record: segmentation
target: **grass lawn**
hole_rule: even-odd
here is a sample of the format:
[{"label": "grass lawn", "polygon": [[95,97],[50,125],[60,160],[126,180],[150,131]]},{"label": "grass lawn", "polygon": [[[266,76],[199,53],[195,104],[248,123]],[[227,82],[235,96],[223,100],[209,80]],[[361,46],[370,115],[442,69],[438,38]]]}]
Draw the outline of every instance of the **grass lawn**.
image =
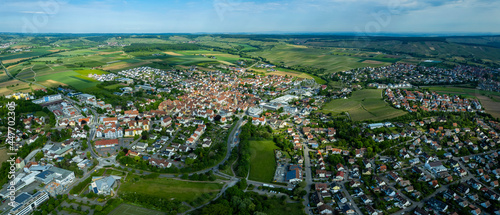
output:
[{"label": "grass lawn", "polygon": [[147,195],[168,199],[172,199],[173,198],[182,201],[190,202],[205,193],[215,193],[219,192],[223,185],[219,183],[195,182],[183,181],[171,179],[161,178],[154,179],[141,179],[136,182],[129,181],[121,185],[120,192],[134,192]]},{"label": "grass lawn", "polygon": [[250,141],[250,150],[251,154],[250,163],[251,161],[249,179],[252,180],[264,182],[272,182],[276,168],[276,164],[274,152],[274,149],[278,149],[278,148],[273,141],[268,140],[266,141]]},{"label": "grass lawn", "polygon": [[158,211],[157,211],[145,208],[124,203],[120,205],[112,211],[109,215],[162,215],[166,213]]},{"label": "grass lawn", "polygon": [[399,116],[406,114],[405,111],[396,109],[392,107],[382,99],[382,90],[378,89],[363,89],[365,90],[354,91],[351,97],[347,99],[339,99],[333,100],[325,105],[322,112],[330,112],[337,113],[348,112],[352,120],[356,121],[369,120],[375,120],[375,121],[393,118]]}]

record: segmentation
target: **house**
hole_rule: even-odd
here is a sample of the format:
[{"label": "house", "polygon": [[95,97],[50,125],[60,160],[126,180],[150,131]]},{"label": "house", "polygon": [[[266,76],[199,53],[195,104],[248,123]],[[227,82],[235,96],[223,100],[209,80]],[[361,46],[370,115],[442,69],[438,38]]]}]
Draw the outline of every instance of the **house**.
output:
[{"label": "house", "polygon": [[325,178],[326,176],[326,170],[317,169],[316,172],[316,176],[321,178]]},{"label": "house", "polygon": [[470,204],[469,206],[470,210],[471,208],[470,213],[474,215],[478,215],[482,213],[481,209],[474,206],[475,205]]},{"label": "house", "polygon": [[325,203],[324,202],[323,198],[321,194],[322,193],[318,191],[311,193],[311,203],[317,207],[318,207]]},{"label": "house", "polygon": [[392,171],[388,173],[388,177],[392,179],[397,182],[401,180],[401,178],[393,172]]},{"label": "house", "polygon": [[470,193],[466,196],[473,201],[477,201],[479,199],[478,195],[473,193]]},{"label": "house", "polygon": [[457,188],[457,192],[458,192],[463,195],[464,195],[470,192],[470,190],[468,186],[467,185],[460,183],[462,184],[459,184]]},{"label": "house", "polygon": [[253,117],[252,122],[252,124],[257,125],[265,125],[266,121],[266,118],[264,117]]},{"label": "house", "polygon": [[347,198],[341,193],[343,192],[337,192],[335,195],[335,197],[338,201],[342,203],[346,203],[347,202]]},{"label": "house", "polygon": [[485,208],[489,208],[491,205],[492,204],[488,201],[482,203],[481,204],[479,204]]},{"label": "house", "polygon": [[437,162],[426,162],[425,167],[427,169],[430,171],[431,171],[436,174],[440,172],[447,171],[447,168],[439,161],[435,161]]},{"label": "house", "polygon": [[155,166],[161,168],[170,168],[172,165],[173,164],[169,162],[164,159],[161,159],[149,158],[149,164],[153,166]]},{"label": "house", "polygon": [[363,195],[360,196],[361,201],[365,204],[368,204],[372,202],[372,200],[367,197],[367,196],[363,194]]},{"label": "house", "polygon": [[370,205],[368,205],[367,204],[366,209],[369,215],[376,215],[380,214]]},{"label": "house", "polygon": [[467,179],[467,184],[468,184],[473,188],[477,190],[480,190],[482,186],[479,182],[474,179],[469,179],[468,181]]},{"label": "house", "polygon": [[323,204],[318,207],[318,209],[319,213],[323,215],[333,215],[333,211],[334,211],[332,207],[331,206],[326,204]]},{"label": "house", "polygon": [[334,178],[338,181],[340,181],[344,179],[345,173],[343,171],[339,171],[338,173],[337,171],[336,178]]},{"label": "house", "polygon": [[433,180],[429,182],[429,185],[434,188],[438,188],[439,186],[439,184],[437,180]]},{"label": "house", "polygon": [[429,213],[423,209],[419,207],[417,207],[414,212],[415,215],[429,215]]},{"label": "house", "polygon": [[354,209],[350,208],[352,207],[347,204],[345,204],[342,208],[342,212],[345,214],[353,214],[355,213]]},{"label": "house", "polygon": [[448,209],[448,205],[445,203],[441,201],[434,198],[432,198],[427,201],[427,204],[435,210],[439,212],[444,212]]}]

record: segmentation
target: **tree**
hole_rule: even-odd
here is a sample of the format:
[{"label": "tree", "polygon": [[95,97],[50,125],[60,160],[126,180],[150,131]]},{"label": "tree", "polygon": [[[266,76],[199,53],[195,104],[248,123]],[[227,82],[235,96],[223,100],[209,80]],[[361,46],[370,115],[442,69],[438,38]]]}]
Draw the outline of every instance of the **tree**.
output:
[{"label": "tree", "polygon": [[42,158],[44,157],[44,153],[41,151],[37,153],[36,152],[35,159],[37,161],[38,161]]},{"label": "tree", "polygon": [[103,206],[97,205],[96,204],[95,210],[99,212],[102,211],[103,208],[101,207]]}]

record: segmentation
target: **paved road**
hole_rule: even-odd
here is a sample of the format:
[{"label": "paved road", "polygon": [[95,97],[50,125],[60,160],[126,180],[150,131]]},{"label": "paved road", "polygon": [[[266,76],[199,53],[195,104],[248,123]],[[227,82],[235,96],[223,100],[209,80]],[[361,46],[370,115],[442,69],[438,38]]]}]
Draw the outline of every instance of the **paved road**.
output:
[{"label": "paved road", "polygon": [[304,144],[304,160],[306,179],[305,177],[306,184],[307,184],[305,189],[307,193],[305,197],[305,201],[303,201],[303,203],[305,207],[305,212],[309,214],[310,214],[310,207],[307,205],[310,205],[309,199],[310,191],[312,188],[313,182],[312,178],[311,165],[309,155],[309,151],[312,151]]}]

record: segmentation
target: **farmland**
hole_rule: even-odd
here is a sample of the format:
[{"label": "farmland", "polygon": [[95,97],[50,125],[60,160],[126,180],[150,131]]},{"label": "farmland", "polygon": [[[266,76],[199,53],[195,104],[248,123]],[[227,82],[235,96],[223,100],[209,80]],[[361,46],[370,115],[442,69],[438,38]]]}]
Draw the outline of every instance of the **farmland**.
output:
[{"label": "farmland", "polygon": [[78,89],[82,89],[91,87],[95,86],[98,82],[79,73],[75,71],[67,71],[69,72],[53,73],[55,74],[46,75],[39,77],[37,77],[37,82],[54,81],[63,83],[67,85],[70,85]]},{"label": "farmland", "polygon": [[252,54],[263,57],[272,62],[282,62],[289,66],[299,65],[300,66],[309,66],[315,68],[324,68],[326,73],[332,73],[361,67],[374,66],[382,66],[391,64],[386,62],[379,62],[373,63],[369,61],[365,62],[371,58],[364,58],[345,55],[337,55],[331,50],[325,49],[307,48],[285,45],[278,45],[271,49],[258,52],[252,52]]},{"label": "farmland", "polygon": [[268,182],[272,181],[275,171],[276,167],[276,163],[274,153],[274,149],[279,149],[275,145],[273,141],[250,141],[250,149],[251,155],[250,160],[251,162],[249,179],[252,180],[264,182]]},{"label": "farmland", "polygon": [[378,121],[392,118],[406,114],[403,110],[399,110],[392,107],[382,99],[382,90],[368,89],[363,89],[365,90],[354,91],[351,97],[347,99],[339,99],[333,100],[326,104],[322,111],[326,113],[330,113],[339,114],[344,112],[348,112],[352,120],[356,121],[371,120]]}]

